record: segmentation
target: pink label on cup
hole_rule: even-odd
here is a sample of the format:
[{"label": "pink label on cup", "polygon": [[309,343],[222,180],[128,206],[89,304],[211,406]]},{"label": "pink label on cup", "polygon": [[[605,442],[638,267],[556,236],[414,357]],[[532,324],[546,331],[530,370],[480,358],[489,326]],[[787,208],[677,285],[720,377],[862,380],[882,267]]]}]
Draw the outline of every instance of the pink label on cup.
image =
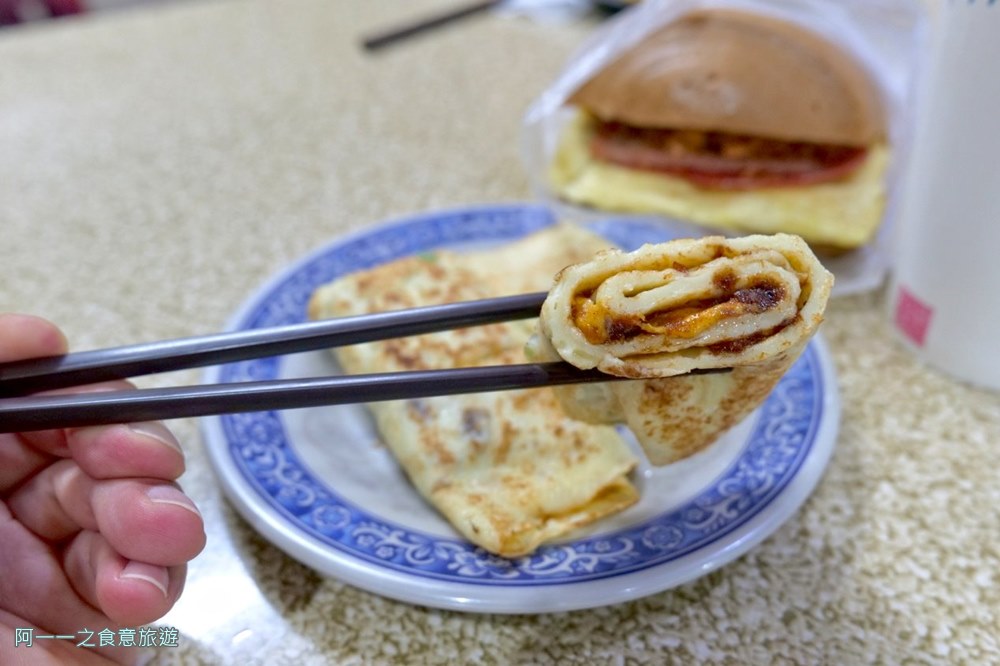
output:
[{"label": "pink label on cup", "polygon": [[918,346],[924,347],[926,336],[933,313],[933,309],[915,296],[904,287],[900,286],[898,292],[898,297],[895,312],[895,322],[897,327]]}]

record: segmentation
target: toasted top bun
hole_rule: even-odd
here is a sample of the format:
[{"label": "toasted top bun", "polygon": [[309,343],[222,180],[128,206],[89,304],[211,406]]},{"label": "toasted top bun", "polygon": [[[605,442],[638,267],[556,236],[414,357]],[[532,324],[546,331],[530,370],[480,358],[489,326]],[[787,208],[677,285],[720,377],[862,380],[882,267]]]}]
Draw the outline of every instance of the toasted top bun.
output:
[{"label": "toasted top bun", "polygon": [[764,16],[731,10],[693,12],[649,34],[586,82],[567,101],[586,109],[605,121],[617,121],[641,127],[664,127],[748,134],[783,140],[865,146],[886,137],[885,114],[878,91],[867,72],[842,49],[796,24]]}]

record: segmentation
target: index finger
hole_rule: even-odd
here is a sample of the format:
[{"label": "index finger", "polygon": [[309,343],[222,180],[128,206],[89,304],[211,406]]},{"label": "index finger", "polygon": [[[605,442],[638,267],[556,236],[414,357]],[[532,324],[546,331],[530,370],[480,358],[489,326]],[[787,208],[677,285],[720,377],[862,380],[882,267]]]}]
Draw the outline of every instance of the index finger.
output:
[{"label": "index finger", "polygon": [[[58,327],[44,319],[35,316],[0,312],[0,363],[25,359],[63,354],[68,350],[67,340]],[[0,435],[0,492],[4,491],[46,463],[50,455],[57,453],[68,454],[65,444],[65,438],[60,431],[39,434],[31,444],[14,435]]]},{"label": "index finger", "polygon": [[58,355],[66,353],[68,346],[67,340],[59,328],[42,318],[30,315],[6,313],[0,315],[0,362],[7,362],[39,357]]}]

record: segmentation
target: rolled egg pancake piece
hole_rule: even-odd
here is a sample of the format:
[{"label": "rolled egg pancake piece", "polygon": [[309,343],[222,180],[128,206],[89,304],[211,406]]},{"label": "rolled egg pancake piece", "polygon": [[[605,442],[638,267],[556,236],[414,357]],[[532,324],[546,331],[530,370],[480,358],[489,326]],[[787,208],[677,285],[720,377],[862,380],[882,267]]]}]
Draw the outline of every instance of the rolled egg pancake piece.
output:
[{"label": "rolled egg pancake piece", "polygon": [[[528,554],[547,541],[632,505],[639,496],[628,475],[638,460],[614,427],[567,419],[554,393],[549,388],[372,403],[368,405],[381,437],[416,488],[465,538],[493,554],[510,557]],[[561,267],[590,258],[609,242],[572,226],[556,226],[498,249],[465,253],[443,251],[402,259],[343,277],[317,289],[309,305],[311,318],[325,318],[544,290]],[[533,321],[518,321],[350,346],[333,350],[342,368],[350,374],[517,363],[524,363],[524,345],[536,326]]]},{"label": "rolled egg pancake piece", "polygon": [[[834,279],[800,237],[784,234],[727,239],[722,237],[677,240],[643,247],[633,252],[604,251],[588,262],[571,266],[559,273],[542,309],[538,333],[528,345],[529,356],[537,360],[563,359],[582,369],[596,368],[615,376],[649,380],[556,388],[567,414],[589,422],[628,424],[653,464],[667,464],[701,451],[757,407],[799,355],[821,322]],[[675,377],[697,369],[734,368],[729,373]]]}]

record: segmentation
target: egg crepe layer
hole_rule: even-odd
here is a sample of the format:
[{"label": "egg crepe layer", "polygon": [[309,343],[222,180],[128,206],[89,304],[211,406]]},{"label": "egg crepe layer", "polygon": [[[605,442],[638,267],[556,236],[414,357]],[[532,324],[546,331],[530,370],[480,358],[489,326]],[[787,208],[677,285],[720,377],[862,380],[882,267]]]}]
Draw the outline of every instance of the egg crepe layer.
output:
[{"label": "egg crepe layer", "polygon": [[[800,354],[822,320],[833,279],[800,237],[784,234],[770,236],[757,235],[734,239],[710,237],[647,245],[631,253],[608,249],[590,261],[561,270],[542,308],[538,332],[529,345],[529,356],[539,360],[563,359],[580,368],[596,368],[613,375],[649,380],[555,388],[568,414],[593,423],[626,423],[637,437],[653,465],[674,462],[702,450],[757,407]],[[695,369],[734,368],[729,373],[675,377]]]},{"label": "egg crepe layer", "polygon": [[[567,418],[550,388],[373,403],[369,405],[381,436],[420,493],[467,539],[495,555],[513,557],[530,553],[542,543],[631,505],[639,498],[627,475],[638,462],[612,426],[589,424]],[[338,279],[316,290],[309,305],[310,317],[318,319],[546,290],[561,267],[589,258],[610,243],[575,227],[557,226],[496,250],[463,253],[444,251],[407,258]],[[344,347],[334,352],[345,373],[364,373],[524,363],[524,346],[536,326],[533,321],[518,321]]]},{"label": "egg crepe layer", "polygon": [[724,230],[753,233],[785,232],[801,236],[818,249],[833,252],[859,247],[873,238],[881,222],[886,199],[885,181],[891,152],[884,142],[872,144],[860,166],[844,179],[805,187],[795,185],[747,190],[718,190],[702,188],[677,175],[631,169],[595,159],[589,148],[595,125],[594,117],[578,112],[567,125],[549,173],[552,185],[564,200],[598,209],[631,213],[658,213]]}]

